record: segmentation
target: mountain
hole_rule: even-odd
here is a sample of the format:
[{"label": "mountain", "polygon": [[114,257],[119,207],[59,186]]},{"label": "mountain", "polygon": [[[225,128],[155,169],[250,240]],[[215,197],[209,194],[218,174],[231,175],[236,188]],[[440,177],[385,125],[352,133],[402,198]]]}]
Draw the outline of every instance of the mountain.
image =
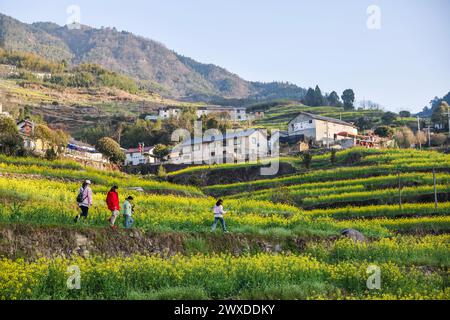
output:
[{"label": "mountain", "polygon": [[54,61],[64,60],[73,65],[90,62],[95,63],[111,70],[123,73],[141,81],[157,92],[167,97],[195,100],[241,99],[258,100],[268,98],[289,98],[298,99],[304,96],[305,90],[295,85],[277,82],[269,83],[249,82],[230,72],[225,69],[212,64],[204,64],[178,54],[167,48],[161,43],[123,31],[118,31],[114,28],[104,28],[98,29],[83,25],[78,29],[71,28],[47,22],[41,22],[30,24],[23,23],[6,15],[0,14],[0,46],[8,50],[24,51],[37,54]]},{"label": "mountain", "polygon": [[441,98],[437,97],[437,96],[430,101],[430,105],[429,106],[425,106],[422,111],[416,114],[417,116],[422,117],[432,117],[430,116],[434,113],[432,112],[439,107],[443,101],[448,102],[446,103],[450,104],[450,93],[449,91],[446,95]]}]

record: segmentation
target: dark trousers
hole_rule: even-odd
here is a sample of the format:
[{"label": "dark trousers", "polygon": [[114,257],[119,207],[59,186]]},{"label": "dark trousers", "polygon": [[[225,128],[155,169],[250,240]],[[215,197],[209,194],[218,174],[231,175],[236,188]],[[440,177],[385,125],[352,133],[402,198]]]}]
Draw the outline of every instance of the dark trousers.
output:
[{"label": "dark trousers", "polygon": [[223,231],[226,231],[226,225],[224,219],[221,217],[215,217],[214,222],[212,226],[212,230],[215,230],[218,222],[220,221],[220,222],[222,226]]},{"label": "dark trousers", "polygon": [[89,207],[85,206],[79,206],[81,210],[81,213],[74,218],[74,222],[77,222],[78,221],[80,217],[84,217],[86,219],[88,215]]}]

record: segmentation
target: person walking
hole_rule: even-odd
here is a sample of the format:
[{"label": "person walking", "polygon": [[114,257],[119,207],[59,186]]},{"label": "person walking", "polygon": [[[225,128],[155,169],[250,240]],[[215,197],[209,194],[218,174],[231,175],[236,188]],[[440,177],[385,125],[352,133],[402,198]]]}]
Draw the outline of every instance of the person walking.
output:
[{"label": "person walking", "polygon": [[106,199],[106,203],[109,210],[111,211],[111,215],[109,219],[108,219],[110,223],[110,227],[113,229],[116,229],[115,222],[120,212],[120,207],[118,194],[117,189],[118,191],[118,186],[113,186],[108,193]]},{"label": "person walking", "polygon": [[220,221],[223,230],[226,234],[228,232],[226,228],[226,225],[223,216],[226,212],[224,211],[223,204],[223,200],[221,199],[219,199],[213,209],[214,217],[214,222],[212,226],[212,231],[215,231],[217,224]]},{"label": "person walking", "polygon": [[126,229],[130,229],[132,226],[134,222],[134,219],[132,218],[133,212],[133,208],[132,201],[134,200],[132,196],[128,196],[123,205],[123,211],[125,218],[124,224]]},{"label": "person walking", "polygon": [[76,224],[79,220],[81,216],[82,217],[86,220],[88,216],[89,207],[91,207],[93,203],[93,198],[92,189],[90,188],[91,182],[90,180],[85,180],[80,189],[77,198],[77,203],[79,207],[81,212],[73,219]]}]

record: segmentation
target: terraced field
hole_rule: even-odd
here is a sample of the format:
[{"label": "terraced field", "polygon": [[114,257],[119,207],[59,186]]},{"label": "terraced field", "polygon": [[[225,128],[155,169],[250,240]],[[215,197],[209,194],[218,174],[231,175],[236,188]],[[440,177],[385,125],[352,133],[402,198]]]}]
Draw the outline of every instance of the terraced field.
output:
[{"label": "terraced field", "polygon": [[265,110],[260,110],[265,112],[265,116],[262,119],[255,121],[255,125],[267,128],[276,128],[282,130],[287,130],[287,123],[291,120],[300,112],[307,112],[344,120],[345,121],[354,121],[358,118],[364,116],[370,117],[375,121],[381,117],[384,111],[374,110],[345,111],[343,108],[326,106],[320,107],[310,107],[296,103],[280,103],[280,105],[274,106]]},{"label": "terraced field", "polygon": [[[73,162],[0,157],[0,299],[180,299],[184,298],[219,299],[449,299],[450,229],[450,157],[436,152],[409,150],[355,150],[337,153],[336,162],[331,163],[329,154],[315,157],[310,170],[302,169],[297,162],[298,173],[283,177],[199,188],[114,172],[105,172],[84,168]],[[104,203],[105,194],[112,184],[118,184],[121,200],[132,194],[136,202],[135,226],[134,230],[109,230],[106,220],[109,215]],[[82,179],[93,180],[94,204],[87,222],[75,225],[72,220],[77,211],[75,200]],[[224,197],[229,234],[211,233],[212,214],[211,210],[215,200],[212,196]],[[68,290],[65,283],[70,274],[67,268],[76,265],[81,271],[81,290]],[[367,288],[368,268],[375,264],[381,272],[381,289]],[[341,230],[354,227],[368,238],[363,242],[356,242],[340,235]],[[436,172],[437,208],[435,204],[433,168]],[[77,247],[62,254],[57,248],[73,246]]]}]

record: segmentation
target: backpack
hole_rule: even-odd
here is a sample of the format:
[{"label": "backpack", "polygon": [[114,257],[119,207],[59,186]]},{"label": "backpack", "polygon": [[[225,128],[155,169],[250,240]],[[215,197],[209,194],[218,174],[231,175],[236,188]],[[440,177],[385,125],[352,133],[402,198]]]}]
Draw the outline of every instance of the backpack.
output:
[{"label": "backpack", "polygon": [[78,194],[76,199],[77,203],[81,203],[85,200],[87,196],[85,197],[83,197],[83,196],[85,189],[86,188],[84,188],[80,190]]}]

